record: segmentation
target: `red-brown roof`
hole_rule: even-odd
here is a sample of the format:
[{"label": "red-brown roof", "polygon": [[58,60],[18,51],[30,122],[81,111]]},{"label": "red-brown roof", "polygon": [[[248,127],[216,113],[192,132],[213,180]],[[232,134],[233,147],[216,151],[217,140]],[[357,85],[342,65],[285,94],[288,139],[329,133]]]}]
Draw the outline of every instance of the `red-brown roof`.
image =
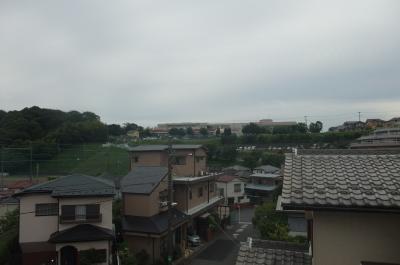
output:
[{"label": "red-brown roof", "polygon": [[14,181],[10,183],[9,183],[5,186],[9,189],[24,189],[38,183],[38,181],[32,181],[32,182],[29,180],[17,180],[19,181]]},{"label": "red-brown roof", "polygon": [[237,178],[238,178],[238,176],[228,175],[224,175],[217,177],[217,180],[215,181],[220,182],[230,182]]}]

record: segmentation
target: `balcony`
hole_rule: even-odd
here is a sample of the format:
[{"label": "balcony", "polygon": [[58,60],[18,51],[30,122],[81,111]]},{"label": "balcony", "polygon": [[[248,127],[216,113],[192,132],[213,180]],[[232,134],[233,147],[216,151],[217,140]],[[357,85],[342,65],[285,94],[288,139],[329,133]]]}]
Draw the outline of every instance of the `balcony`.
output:
[{"label": "balcony", "polygon": [[100,214],[94,214],[92,215],[61,215],[59,216],[60,224],[79,223],[98,223],[102,222],[102,215]]}]

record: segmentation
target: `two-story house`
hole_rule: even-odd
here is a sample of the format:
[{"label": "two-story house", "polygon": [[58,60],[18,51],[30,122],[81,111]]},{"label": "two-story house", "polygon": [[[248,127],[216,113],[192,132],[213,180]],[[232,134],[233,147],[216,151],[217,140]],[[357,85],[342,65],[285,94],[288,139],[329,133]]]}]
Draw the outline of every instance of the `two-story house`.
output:
[{"label": "two-story house", "polygon": [[[166,255],[167,249],[168,217],[167,209],[168,195],[168,184],[167,180],[168,168],[159,166],[137,166],[121,180],[123,208],[122,212],[123,216],[122,223],[123,236],[128,245],[129,249],[136,253],[144,250],[150,257],[152,264]],[[186,226],[189,216],[184,213],[177,208],[173,208],[172,213],[173,243],[174,249],[179,248],[184,251],[186,245]]]},{"label": "two-story house", "polygon": [[276,192],[282,184],[282,177],[280,171],[280,169],[269,165],[266,165],[255,168],[252,175],[250,175],[249,179],[249,183],[247,183],[245,189],[247,195],[252,203],[261,203],[267,201],[271,201],[276,194]]},{"label": "two-story house", "polygon": [[245,186],[248,184],[241,177],[233,175],[228,175],[224,174],[216,177],[216,182],[219,195],[224,197],[225,205],[231,206],[235,204],[240,204],[249,203],[250,201],[245,192]]},{"label": "two-story house", "polygon": [[112,264],[112,246],[114,235],[112,228],[112,204],[114,193],[114,185],[103,179],[84,175],[74,174],[29,187],[16,194],[20,201],[19,230],[19,241],[22,252],[23,265],[51,264],[70,265],[79,264],[82,259],[89,259],[95,256],[95,260],[90,260],[97,264]]},{"label": "two-story house", "polygon": [[[172,148],[174,160],[173,174],[177,176],[199,176],[204,175],[207,171],[207,160],[206,149],[201,145],[196,145],[174,144]],[[138,166],[161,166],[168,167],[168,158],[169,154],[168,145],[139,145],[128,150],[130,155],[130,169],[133,169]]]},{"label": "two-story house", "polygon": [[208,225],[208,216],[212,213],[216,213],[219,205],[223,202],[223,197],[218,194],[215,180],[216,176],[212,175],[206,175],[208,176],[194,177],[180,177],[176,176],[173,178],[174,188],[174,199],[177,204],[176,208],[190,216],[188,227],[188,234],[197,234],[204,239],[207,239]]},{"label": "two-story house", "polygon": [[316,265],[391,264],[400,264],[399,240],[400,236],[400,150],[378,150],[329,150],[299,150],[286,156],[282,194],[282,207],[285,211],[299,210],[304,211],[308,222],[308,237],[311,244],[310,252],[312,256],[312,264]]}]

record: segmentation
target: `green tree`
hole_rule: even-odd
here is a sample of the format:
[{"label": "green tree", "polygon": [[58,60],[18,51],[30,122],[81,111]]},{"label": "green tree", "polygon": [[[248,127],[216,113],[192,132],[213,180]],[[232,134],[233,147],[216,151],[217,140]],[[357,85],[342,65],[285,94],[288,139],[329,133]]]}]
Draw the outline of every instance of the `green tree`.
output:
[{"label": "green tree", "polygon": [[255,135],[263,133],[267,132],[266,131],[266,129],[262,127],[255,123],[250,123],[246,125],[242,128],[242,133],[246,135]]},{"label": "green tree", "polygon": [[187,127],[186,130],[186,134],[190,136],[192,136],[194,133],[192,127]]},{"label": "green tree", "polygon": [[207,128],[202,127],[201,129],[200,127],[200,134],[203,136],[207,136],[208,135],[208,131]]},{"label": "green tree", "polygon": [[232,133],[231,128],[225,128],[224,131],[223,135],[225,136],[229,136],[233,134]]},{"label": "green tree", "polygon": [[273,203],[269,202],[256,207],[254,216],[252,221],[254,225],[259,231],[262,239],[271,240],[285,241],[289,239],[288,232],[289,230],[286,216],[282,213],[276,212],[275,207],[277,206]]},{"label": "green tree", "polygon": [[216,136],[220,136],[221,132],[220,128],[217,128],[216,133],[215,131]]},{"label": "green tree", "polygon": [[323,125],[321,121],[318,121],[314,123],[310,123],[309,127],[309,131],[312,133],[320,133],[323,127]]}]

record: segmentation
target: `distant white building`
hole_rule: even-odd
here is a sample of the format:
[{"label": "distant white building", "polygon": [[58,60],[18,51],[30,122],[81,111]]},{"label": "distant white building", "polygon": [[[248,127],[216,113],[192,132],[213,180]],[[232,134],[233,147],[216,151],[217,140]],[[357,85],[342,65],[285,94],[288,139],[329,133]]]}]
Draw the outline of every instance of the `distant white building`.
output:
[{"label": "distant white building", "polygon": [[242,180],[239,176],[229,175],[222,175],[218,177],[217,176],[216,182],[218,191],[220,196],[223,196],[225,199],[225,204],[229,205],[238,204],[249,203],[250,201],[248,197],[246,196],[245,192],[245,188],[246,182]]}]

